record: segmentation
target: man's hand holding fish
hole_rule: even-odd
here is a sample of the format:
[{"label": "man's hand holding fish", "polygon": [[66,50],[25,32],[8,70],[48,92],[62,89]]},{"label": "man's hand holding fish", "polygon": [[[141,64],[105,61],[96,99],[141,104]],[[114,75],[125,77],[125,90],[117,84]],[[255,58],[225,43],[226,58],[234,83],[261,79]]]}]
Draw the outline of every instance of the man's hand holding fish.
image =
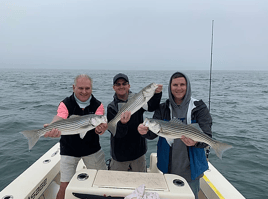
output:
[{"label": "man's hand holding fish", "polygon": [[143,124],[142,122],[138,127],[138,132],[142,135],[146,135],[149,129],[149,128],[144,125]]},{"label": "man's hand holding fish", "polygon": [[95,129],[95,133],[99,135],[105,134],[104,133],[108,128],[108,124],[106,123],[102,123],[98,125]]},{"label": "man's hand holding fish", "polygon": [[195,146],[197,142],[188,137],[185,137],[183,134],[181,137],[182,142],[183,141],[186,146]]},{"label": "man's hand holding fish", "polygon": [[[53,129],[45,133],[44,137],[48,137],[57,138],[61,136],[61,130],[60,132],[57,128],[53,128]],[[49,124],[44,124],[44,128],[49,126],[50,124],[59,120],[64,119],[60,117],[56,115],[55,115],[51,123]]]},{"label": "man's hand holding fish", "polygon": [[127,112],[123,112],[121,115],[120,120],[122,124],[125,124],[130,120],[131,116],[131,112],[129,111],[125,111]]},{"label": "man's hand holding fish", "polygon": [[163,88],[163,85],[161,84],[157,84],[157,89],[156,87],[155,93],[161,93]]}]

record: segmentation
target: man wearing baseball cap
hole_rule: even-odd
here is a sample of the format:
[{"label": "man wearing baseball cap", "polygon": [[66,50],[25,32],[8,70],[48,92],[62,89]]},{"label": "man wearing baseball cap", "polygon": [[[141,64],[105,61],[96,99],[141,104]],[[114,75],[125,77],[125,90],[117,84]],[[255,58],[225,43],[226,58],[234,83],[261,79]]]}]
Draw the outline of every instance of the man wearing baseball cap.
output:
[{"label": "man wearing baseball cap", "polygon": [[[111,133],[111,157],[110,170],[127,171],[131,168],[131,171],[140,172],[146,172],[146,159],[145,155],[147,150],[147,146],[146,141],[139,133],[137,129],[138,125],[143,122],[143,114],[146,110],[142,108],[136,112],[132,116],[130,111],[123,112],[121,115],[121,118],[117,124],[116,133],[114,137]],[[107,116],[108,122],[112,120],[116,115],[120,109],[128,100],[133,94],[130,90],[129,77],[123,73],[119,73],[113,77],[113,88],[115,92],[114,96],[114,100],[108,105],[107,110]],[[158,87],[155,92],[154,96],[148,101],[148,111],[153,111],[158,108],[161,99],[162,93],[162,85],[158,85]]]}]

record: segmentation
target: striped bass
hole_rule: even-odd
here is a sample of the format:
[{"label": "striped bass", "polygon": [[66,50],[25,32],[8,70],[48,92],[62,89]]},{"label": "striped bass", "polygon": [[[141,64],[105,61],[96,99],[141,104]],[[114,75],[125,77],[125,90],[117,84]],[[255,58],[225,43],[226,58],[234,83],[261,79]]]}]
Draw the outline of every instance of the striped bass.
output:
[{"label": "striped bass", "polygon": [[173,139],[181,138],[183,134],[186,137],[190,138],[195,141],[199,142],[203,142],[211,146],[214,150],[217,156],[221,159],[222,159],[222,155],[225,150],[232,148],[232,146],[225,143],[220,142],[216,140],[214,140],[206,134],[202,132],[191,124],[189,125],[183,123],[179,120],[178,119],[174,119],[170,121],[167,121],[155,119],[150,119],[146,118],[144,121],[143,125],[147,127],[154,133],[162,137]]},{"label": "striped bass", "polygon": [[158,85],[154,83],[152,83],[147,86],[143,88],[140,92],[134,95],[129,99],[128,98],[128,102],[123,105],[116,115],[108,124],[108,129],[115,137],[116,132],[116,128],[117,124],[120,119],[120,117],[123,112],[130,111],[132,116],[132,114],[133,114],[145,105],[146,105],[148,101],[152,98]]},{"label": "striped bass", "polygon": [[93,129],[97,126],[102,123],[107,123],[107,119],[106,116],[102,115],[89,114],[83,116],[73,115],[66,119],[58,120],[43,128],[34,130],[28,130],[20,132],[21,133],[28,139],[29,150],[33,149],[32,148],[37,142],[41,136],[45,135],[46,132],[50,131],[54,128],[59,129],[57,130],[61,131],[61,135],[67,135],[80,134],[80,138],[84,139],[84,137],[88,131]]}]

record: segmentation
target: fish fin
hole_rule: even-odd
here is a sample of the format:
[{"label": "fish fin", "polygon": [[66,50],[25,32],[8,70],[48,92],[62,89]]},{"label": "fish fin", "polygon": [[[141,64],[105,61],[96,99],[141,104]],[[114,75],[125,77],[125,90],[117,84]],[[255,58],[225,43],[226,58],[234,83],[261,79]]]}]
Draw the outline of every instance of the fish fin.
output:
[{"label": "fish fin", "polygon": [[129,93],[128,97],[128,101],[132,98],[138,94],[130,93]]},{"label": "fish fin", "polygon": [[20,132],[22,134],[28,139],[29,150],[31,150],[35,144],[36,144],[40,137],[38,134],[38,129],[34,130],[28,130]]},{"label": "fish fin", "polygon": [[192,123],[188,125],[190,126],[198,130],[198,131],[203,132],[198,123]]},{"label": "fish fin", "polygon": [[118,111],[120,111],[124,104],[125,106],[126,102],[120,102],[116,105],[118,106]]},{"label": "fish fin", "polygon": [[78,133],[79,133],[81,139],[83,139],[89,130],[91,130],[95,128],[95,126],[93,125],[87,125],[79,127]]},{"label": "fish fin", "polygon": [[108,124],[108,129],[113,136],[115,136],[116,132],[116,125],[110,122]]},{"label": "fish fin", "polygon": [[174,144],[174,139],[165,137],[166,140],[170,147],[171,145],[172,147],[173,142]]},{"label": "fish fin", "polygon": [[214,140],[214,141],[211,145],[215,152],[217,156],[221,159],[222,159],[222,156],[223,152],[231,148],[233,148],[233,146],[228,144],[224,143]]},{"label": "fish fin", "polygon": [[[203,132],[198,123],[190,123],[192,124],[187,124],[190,126],[198,130],[199,131]],[[174,118],[169,121],[169,122],[174,123],[187,125],[185,124],[180,120],[176,118]]]},{"label": "fish fin", "polygon": [[148,109],[148,104],[146,102],[142,107],[143,109],[147,111]]},{"label": "fish fin", "polygon": [[87,131],[79,134],[81,139],[83,139],[87,133]]},{"label": "fish fin", "polygon": [[92,129],[96,127],[93,125],[87,125],[79,127],[79,129],[85,129],[92,128]]},{"label": "fish fin", "polygon": [[169,121],[170,122],[172,123],[183,124],[182,121],[177,118],[174,118]]},{"label": "fish fin", "polygon": [[73,118],[82,117],[80,115],[72,115],[68,118],[71,119],[69,118]]}]

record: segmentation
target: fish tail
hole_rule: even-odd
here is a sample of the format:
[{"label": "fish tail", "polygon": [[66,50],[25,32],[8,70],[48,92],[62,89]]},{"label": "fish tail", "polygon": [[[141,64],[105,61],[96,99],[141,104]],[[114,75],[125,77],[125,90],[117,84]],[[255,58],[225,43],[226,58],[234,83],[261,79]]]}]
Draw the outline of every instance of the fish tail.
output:
[{"label": "fish tail", "polygon": [[20,132],[21,133],[28,139],[29,150],[31,150],[35,144],[36,144],[40,137],[37,132],[39,130],[28,130]]},{"label": "fish tail", "polygon": [[220,142],[215,140],[215,141],[212,145],[212,147],[214,150],[217,156],[221,159],[222,159],[222,156],[223,152],[231,148],[233,148],[233,146],[225,143]]},{"label": "fish tail", "polygon": [[114,122],[109,122],[108,125],[108,129],[112,134],[114,137],[116,133],[116,124],[115,126]]}]

